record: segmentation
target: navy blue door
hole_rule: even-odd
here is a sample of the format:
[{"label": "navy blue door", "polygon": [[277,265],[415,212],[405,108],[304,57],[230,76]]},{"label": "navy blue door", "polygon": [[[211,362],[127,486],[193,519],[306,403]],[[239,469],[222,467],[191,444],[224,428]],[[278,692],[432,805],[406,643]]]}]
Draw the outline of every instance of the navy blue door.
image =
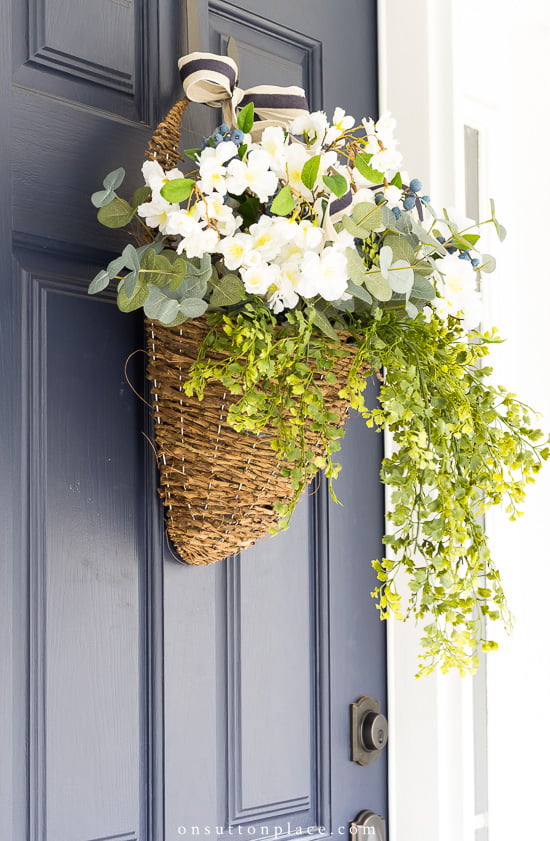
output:
[{"label": "navy blue door", "polygon": [[[16,0],[1,5],[1,150],[12,164],[2,166],[1,419],[1,519],[2,545],[0,719],[4,760],[0,772],[0,840],[12,841],[171,841],[188,835],[240,834],[285,837],[345,837],[349,821],[364,808],[386,815],[386,757],[364,768],[349,760],[349,704],[364,693],[378,698],[385,710],[385,636],[369,594],[375,584],[369,561],[380,553],[384,501],[378,479],[382,441],[351,417],[342,455],[344,470],[336,488],[344,507],[329,502],[324,483],[300,503],[289,532],[206,569],[176,565],[165,545],[154,463],[146,437],[147,415],[124,381],[124,360],[144,343],[141,317],[119,314],[111,296],[88,297],[87,282],[122,243],[98,225],[89,198],[106,172],[122,164],[136,181],[151,128],[179,95],[176,58],[190,49],[238,52],[242,84],[301,84],[313,110],[341,105],[357,117],[376,112],[376,4],[367,0],[249,0],[245,2],[153,0]],[[217,115],[194,105],[185,115],[186,145],[195,146]],[[145,389],[141,355],[129,364],[132,381]]]}]

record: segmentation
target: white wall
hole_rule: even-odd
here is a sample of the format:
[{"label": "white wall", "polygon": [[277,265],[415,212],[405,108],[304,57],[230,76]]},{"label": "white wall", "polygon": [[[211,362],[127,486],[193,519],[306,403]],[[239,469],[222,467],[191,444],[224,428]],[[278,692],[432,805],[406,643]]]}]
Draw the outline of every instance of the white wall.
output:
[{"label": "white wall", "polygon": [[[481,193],[496,200],[498,217],[510,233],[505,243],[491,242],[499,267],[484,288],[486,326],[497,325],[508,341],[493,351],[495,378],[546,415],[545,428],[550,426],[550,259],[544,254],[546,209],[550,202],[546,183],[547,151],[550,140],[550,3],[528,0],[521,4],[508,0],[379,0],[381,104],[397,116],[399,138],[409,174],[422,178],[437,207],[444,203],[460,206],[463,199],[462,142],[464,122],[481,130]],[[550,554],[545,529],[550,498],[550,469],[548,465],[528,493],[524,517],[511,525],[501,512],[488,516],[487,529],[516,621],[513,637],[501,636],[501,650],[488,657],[489,798],[489,839],[497,841],[513,838],[549,838],[545,769],[550,751],[550,718],[546,712],[550,695],[550,657],[547,653]],[[390,628],[390,791],[391,841],[474,841],[472,769],[471,681],[437,677],[414,682],[415,629],[395,623]]]},{"label": "white wall", "polygon": [[[498,325],[507,342],[494,349],[495,379],[517,393],[520,398],[545,414],[544,428],[550,427],[550,260],[545,253],[549,237],[545,231],[547,150],[550,136],[550,112],[547,93],[550,89],[550,5],[540,0],[527,0],[520,5],[512,0],[460,0],[455,42],[467,48],[457,54],[457,93],[466,120],[477,120],[483,136],[483,188],[496,199],[498,217],[510,232],[506,241],[497,248],[498,270],[486,288],[486,323]],[[550,659],[547,642],[549,635],[550,550],[547,536],[550,496],[550,466],[546,467],[529,491],[523,518],[511,525],[501,512],[492,514],[487,522],[493,553],[502,572],[505,587],[516,622],[512,637],[501,637],[501,650],[488,658],[489,793],[490,838],[496,841],[511,837],[539,838],[550,836],[547,802],[547,758],[550,754],[550,719],[547,712],[550,695]]]}]

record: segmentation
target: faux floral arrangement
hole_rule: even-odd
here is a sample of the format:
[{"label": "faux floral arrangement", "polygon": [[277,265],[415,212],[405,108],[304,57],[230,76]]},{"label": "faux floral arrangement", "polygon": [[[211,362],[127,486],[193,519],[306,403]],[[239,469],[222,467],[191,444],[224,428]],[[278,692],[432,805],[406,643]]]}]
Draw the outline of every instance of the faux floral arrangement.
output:
[{"label": "faux floral arrangement", "polygon": [[[126,312],[142,307],[147,318],[175,327],[190,319],[206,318],[210,327],[184,389],[200,397],[210,379],[220,380],[237,399],[230,411],[230,424],[239,431],[259,432],[268,424],[276,430],[272,444],[288,467],[294,491],[292,498],[279,503],[280,527],[285,527],[305,484],[312,457],[331,482],[340,468],[333,459],[342,433],[314,381],[315,370],[331,377],[331,361],[350,343],[357,353],[340,394],[373,426],[390,431],[394,445],[383,461],[380,479],[391,488],[390,532],[385,538],[389,556],[373,561],[380,582],[374,594],[382,615],[412,616],[425,621],[421,672],[457,667],[463,672],[476,667],[479,651],[497,647],[485,634],[486,619],[510,621],[499,576],[491,558],[480,517],[488,506],[506,501],[511,518],[549,450],[530,410],[504,389],[489,382],[490,368],[483,364],[491,343],[499,340],[495,330],[480,333],[480,277],[495,268],[494,258],[478,251],[481,225],[434,209],[419,180],[403,172],[391,115],[356,122],[337,107],[330,122],[324,112],[302,113],[284,123],[255,128],[253,101],[240,109],[235,124],[221,123],[199,149],[186,150],[188,168],[165,171],[155,159],[142,165],[145,184],[128,203],[116,193],[125,175],[121,168],[106,177],[103,190],[91,197],[101,222],[111,228],[137,223],[138,248],[131,244],[91,281],[90,293],[100,292],[114,279],[118,284],[118,306]],[[377,409],[365,407],[365,362],[381,379]],[[322,455],[314,455],[302,431],[309,423],[322,443]],[[500,238],[505,235],[491,205],[490,217],[480,224],[494,226]],[[399,574],[405,573],[411,592],[402,595]],[[211,360],[209,349],[225,355]]]}]

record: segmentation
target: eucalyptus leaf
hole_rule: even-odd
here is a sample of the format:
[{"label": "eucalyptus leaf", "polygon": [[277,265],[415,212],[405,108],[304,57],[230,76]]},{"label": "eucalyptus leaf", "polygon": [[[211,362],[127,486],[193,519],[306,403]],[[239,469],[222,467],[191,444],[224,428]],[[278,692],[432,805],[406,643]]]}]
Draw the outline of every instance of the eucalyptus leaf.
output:
[{"label": "eucalyptus leaf", "polygon": [[206,281],[210,279],[212,272],[212,263],[210,254],[205,252],[201,258],[194,258],[187,260],[186,274],[191,277],[198,277]]},{"label": "eucalyptus leaf", "polygon": [[496,266],[496,262],[495,258],[491,255],[487,254],[481,254],[481,263],[476,269],[485,273],[491,273],[495,270]]},{"label": "eucalyptus leaf", "polygon": [[124,268],[125,264],[125,260],[121,255],[110,262],[107,267],[107,271],[110,278],[114,278]]},{"label": "eucalyptus leaf", "polygon": [[241,278],[234,274],[226,274],[219,279],[215,284],[210,299],[210,306],[216,308],[234,305],[246,298],[246,291]]},{"label": "eucalyptus leaf", "polygon": [[103,290],[108,286],[111,278],[110,274],[105,270],[101,270],[93,279],[89,285],[88,290],[88,294],[95,294]]},{"label": "eucalyptus leaf", "polygon": [[99,208],[97,215],[98,221],[105,226],[109,228],[116,228],[123,227],[131,221],[134,215],[135,211],[126,201],[116,196],[111,202]]},{"label": "eucalyptus leaf", "polygon": [[414,276],[414,282],[410,293],[410,297],[415,299],[427,301],[436,297],[435,287],[423,276],[419,274],[415,271]]},{"label": "eucalyptus leaf", "polygon": [[339,341],[338,336],[330,322],[323,312],[315,307],[312,308],[313,316],[313,323],[326,335],[330,338],[336,341]]},{"label": "eucalyptus leaf", "polygon": [[136,190],[133,194],[130,202],[131,206],[135,209],[141,204],[147,202],[151,197],[151,189],[148,185],[143,185]]},{"label": "eucalyptus leaf", "polygon": [[100,191],[94,192],[91,197],[91,202],[96,208],[100,208],[108,204],[115,199],[115,195],[113,191],[109,189],[105,189]]},{"label": "eucalyptus leaf", "polygon": [[295,206],[295,200],[293,197],[289,186],[287,185],[281,189],[272,202],[270,209],[272,213],[281,216],[286,216],[291,213]]},{"label": "eucalyptus leaf", "polygon": [[122,283],[117,294],[117,305],[120,310],[127,313],[138,309],[144,305],[148,295],[148,289],[144,286],[137,286],[133,297],[129,300],[125,292],[123,282]]},{"label": "eucalyptus leaf", "polygon": [[355,248],[348,247],[345,251],[345,255],[347,260],[347,271],[354,284],[359,285],[363,285],[367,271],[362,258]]},{"label": "eucalyptus leaf", "polygon": [[147,298],[143,306],[146,317],[165,323],[168,323],[176,317],[179,307],[178,301],[168,297],[157,287],[153,286],[149,290]]},{"label": "eucalyptus leaf", "polygon": [[382,302],[391,300],[392,296],[392,290],[389,282],[379,271],[367,273],[365,280],[365,285],[368,291],[377,299]]},{"label": "eucalyptus leaf", "polygon": [[208,306],[207,302],[199,298],[189,298],[186,299],[178,305],[179,312],[187,318],[198,318],[206,312]]},{"label": "eucalyptus leaf", "polygon": [[110,190],[114,191],[121,185],[125,177],[125,169],[121,167],[111,172],[105,177],[103,181],[103,185],[106,190]]},{"label": "eucalyptus leaf", "polygon": [[383,219],[381,208],[373,203],[364,202],[355,206],[352,212],[352,217],[356,224],[361,227],[364,227],[371,231],[381,227]]},{"label": "eucalyptus leaf", "polygon": [[132,270],[139,271],[140,267],[140,259],[138,254],[135,248],[132,244],[128,244],[124,249],[121,256],[124,260],[124,264],[128,269]]},{"label": "eucalyptus leaf", "polygon": [[133,271],[128,272],[124,279],[124,291],[128,299],[131,300],[136,290],[138,274],[135,270],[131,270]]},{"label": "eucalyptus leaf", "polygon": [[371,295],[363,287],[356,284],[349,279],[347,288],[347,292],[357,298],[365,302],[365,303],[372,304],[373,300]]},{"label": "eucalyptus leaf", "polygon": [[415,249],[408,239],[404,236],[391,233],[384,238],[384,245],[391,247],[394,259],[400,260],[404,260],[408,263],[412,263],[415,259]]},{"label": "eucalyptus leaf", "polygon": [[207,281],[203,275],[186,275],[183,280],[176,289],[180,302],[188,298],[201,298],[206,294],[207,288]]},{"label": "eucalyptus leaf", "polygon": [[408,316],[413,319],[417,316],[419,311],[417,307],[408,299],[405,304],[405,308]]},{"label": "eucalyptus leaf", "polygon": [[342,227],[355,238],[365,240],[371,233],[371,229],[365,226],[360,226],[355,223],[352,218],[348,216],[344,216],[341,221]]}]

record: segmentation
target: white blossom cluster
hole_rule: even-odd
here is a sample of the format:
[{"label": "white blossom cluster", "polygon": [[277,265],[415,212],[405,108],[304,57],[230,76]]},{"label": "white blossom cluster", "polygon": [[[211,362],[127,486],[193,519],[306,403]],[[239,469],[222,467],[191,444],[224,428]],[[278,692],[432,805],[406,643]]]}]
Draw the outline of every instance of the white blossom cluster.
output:
[{"label": "white blossom cluster", "polygon": [[[199,258],[206,253],[223,260],[226,272],[238,273],[248,294],[262,296],[275,313],[298,306],[299,300],[319,297],[328,302],[346,301],[350,279],[346,249],[355,248],[353,236],[344,229],[336,231],[329,206],[335,199],[322,177],[338,175],[345,179],[351,200],[345,212],[350,215],[357,204],[374,201],[374,189],[382,195],[387,208],[397,208],[403,196],[402,188],[390,183],[402,163],[394,138],[395,120],[387,113],[377,121],[362,120],[362,151],[370,158],[370,166],[384,176],[377,185],[360,173],[353,163],[340,153],[350,137],[355,119],[337,107],[331,123],[321,110],[296,119],[287,133],[280,127],[267,127],[257,142],[245,134],[244,143],[248,144],[245,156],[240,157],[237,143],[227,139],[215,146],[206,146],[197,157],[198,172],[192,176],[197,182],[189,201],[173,205],[161,195],[161,188],[169,181],[186,177],[178,168],[165,173],[157,161],[144,162],[142,175],[151,190],[151,199],[137,208],[148,226],[177,239],[177,253]],[[470,308],[477,292],[475,290],[475,272],[469,262],[450,256],[437,261],[442,276],[450,275],[437,286],[441,296],[433,310],[444,319],[448,314],[462,314]],[[256,197],[264,208],[254,222],[246,227],[238,211],[242,195]],[[289,187],[295,203],[294,211],[286,216],[269,213],[270,204],[282,188]],[[321,157],[314,184],[309,189],[302,178],[304,167],[313,156]],[[469,300],[466,289],[476,292]]]}]

